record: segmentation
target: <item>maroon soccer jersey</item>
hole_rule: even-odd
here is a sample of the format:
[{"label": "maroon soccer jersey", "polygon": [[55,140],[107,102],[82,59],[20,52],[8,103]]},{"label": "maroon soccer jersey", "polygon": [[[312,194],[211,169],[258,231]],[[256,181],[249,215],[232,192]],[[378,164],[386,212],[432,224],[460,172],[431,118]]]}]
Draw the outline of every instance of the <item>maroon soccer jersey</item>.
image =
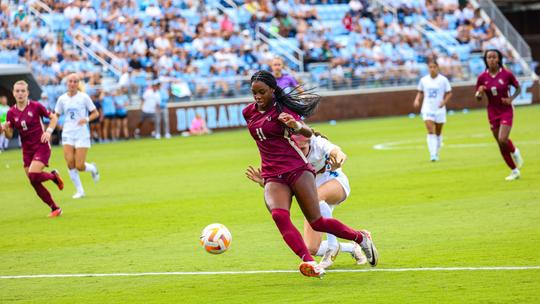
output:
[{"label": "maroon soccer jersey", "polygon": [[41,137],[44,131],[41,117],[50,117],[50,113],[44,106],[37,102],[29,101],[28,105],[21,112],[16,105],[12,106],[8,111],[6,120],[10,122],[12,128],[17,129],[20,135],[23,151],[30,151],[37,150],[42,145],[49,146],[49,142],[43,143],[41,141]]},{"label": "maroon soccer jersey", "polygon": [[[262,177],[266,178],[283,174],[306,165],[307,160],[301,151],[290,138],[290,133],[287,127],[278,120],[279,112],[274,104],[271,108],[264,112],[258,111],[256,103],[252,103],[243,109],[243,115],[246,121],[250,133],[256,142],[261,156],[262,170]],[[300,116],[284,106],[282,112],[291,114],[297,121],[301,120]]]},{"label": "maroon soccer jersey", "polygon": [[507,105],[502,103],[502,98],[509,98],[510,85],[514,86],[516,89],[519,85],[519,83],[513,74],[507,69],[501,68],[498,73],[494,76],[490,75],[487,70],[480,75],[477,80],[476,89],[478,89],[481,85],[485,86],[485,92],[487,96],[488,100],[488,108],[498,108],[500,109],[511,108],[511,105]]}]

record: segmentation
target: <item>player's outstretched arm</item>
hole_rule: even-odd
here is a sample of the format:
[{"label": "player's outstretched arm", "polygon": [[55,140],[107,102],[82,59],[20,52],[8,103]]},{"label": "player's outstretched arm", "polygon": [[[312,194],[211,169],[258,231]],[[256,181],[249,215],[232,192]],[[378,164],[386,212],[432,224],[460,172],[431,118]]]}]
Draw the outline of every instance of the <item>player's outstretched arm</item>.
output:
[{"label": "player's outstretched arm", "polygon": [[262,177],[260,168],[258,168],[256,169],[251,166],[249,166],[246,170],[246,177],[254,182],[259,184],[262,187],[264,187],[264,181]]}]

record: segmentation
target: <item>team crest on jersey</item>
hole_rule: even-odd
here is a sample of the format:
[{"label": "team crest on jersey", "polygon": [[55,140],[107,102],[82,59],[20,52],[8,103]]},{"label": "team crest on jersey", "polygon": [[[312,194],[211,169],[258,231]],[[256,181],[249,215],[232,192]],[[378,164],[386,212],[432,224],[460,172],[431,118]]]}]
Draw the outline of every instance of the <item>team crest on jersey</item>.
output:
[{"label": "team crest on jersey", "polygon": [[504,81],[501,79],[499,79],[499,83],[502,85],[504,85]]},{"label": "team crest on jersey", "polygon": [[18,122],[19,120],[19,118],[15,118],[15,122]]},{"label": "team crest on jersey", "polygon": [[271,121],[271,116],[267,116],[266,120],[267,118],[267,121]]},{"label": "team crest on jersey", "polygon": [[28,116],[33,117],[33,114],[30,110],[28,113]]}]

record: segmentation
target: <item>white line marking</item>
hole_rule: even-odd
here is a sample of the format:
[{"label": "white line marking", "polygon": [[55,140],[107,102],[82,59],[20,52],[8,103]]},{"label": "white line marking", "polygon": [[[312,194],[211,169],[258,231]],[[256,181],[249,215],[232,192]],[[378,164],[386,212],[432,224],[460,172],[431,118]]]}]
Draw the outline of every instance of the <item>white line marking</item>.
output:
[{"label": "white line marking", "polygon": [[[416,140],[408,140],[389,142],[373,145],[373,149],[378,150],[415,150],[426,149],[425,144],[425,140],[420,139]],[[492,143],[463,143],[449,144],[445,143],[443,148],[469,148],[486,147],[496,145],[495,141]],[[540,141],[520,141],[517,145],[536,145],[540,144]],[[418,144],[414,146],[403,146],[401,145],[413,144]]]},{"label": "white line marking", "polygon": [[[83,277],[121,277],[144,276],[178,276],[201,275],[239,275],[262,274],[285,273],[298,273],[298,270],[254,270],[252,271],[229,271],[207,272],[153,272],[131,273],[113,273],[61,274],[22,275],[0,276],[0,279],[22,279],[45,278],[60,278]],[[406,272],[429,271],[505,271],[528,270],[540,270],[540,266],[489,266],[485,267],[442,267],[420,268],[390,268],[360,269],[344,269],[328,270],[328,273],[353,273],[376,272]]]}]

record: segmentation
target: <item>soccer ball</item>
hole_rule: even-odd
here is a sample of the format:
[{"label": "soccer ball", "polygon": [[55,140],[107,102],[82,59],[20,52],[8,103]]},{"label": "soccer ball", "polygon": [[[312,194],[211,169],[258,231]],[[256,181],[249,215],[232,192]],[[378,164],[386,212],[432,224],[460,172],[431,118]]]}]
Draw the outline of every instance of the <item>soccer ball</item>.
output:
[{"label": "soccer ball", "polygon": [[226,251],[230,246],[232,240],[232,236],[229,230],[223,225],[218,223],[214,223],[209,225],[204,228],[200,237],[200,243],[203,248],[209,253],[214,254],[220,254]]}]

